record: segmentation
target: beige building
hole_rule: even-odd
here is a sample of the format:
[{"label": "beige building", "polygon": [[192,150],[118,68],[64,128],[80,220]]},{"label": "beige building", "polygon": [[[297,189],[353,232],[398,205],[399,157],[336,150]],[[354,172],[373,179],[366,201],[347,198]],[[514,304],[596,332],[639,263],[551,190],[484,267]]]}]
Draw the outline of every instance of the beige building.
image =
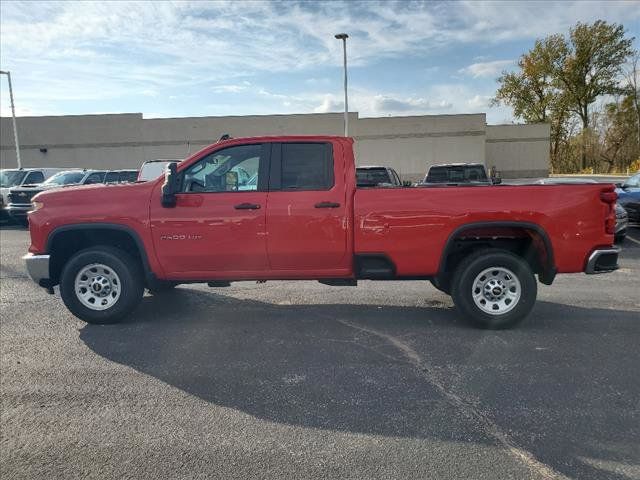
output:
[{"label": "beige building", "polygon": [[[117,168],[137,168],[145,160],[161,158],[181,159],[218,139],[222,134],[227,133],[234,137],[289,134],[293,135],[316,134],[341,135],[343,131],[343,113],[314,114],[146,119],[140,113],[93,115],[33,117],[21,117],[17,119],[23,167],[48,166],[52,167]],[[545,124],[531,125],[487,125],[485,114],[438,115],[402,117],[360,118],[357,113],[350,113],[350,134],[356,139],[356,157],[358,165],[386,165],[394,167],[405,180],[421,180],[429,166],[436,163],[466,162],[483,163],[488,167],[495,166],[507,178],[547,176],[549,171],[549,126]],[[0,121],[0,164],[2,168],[16,167],[16,160],[11,119],[3,117]]]}]

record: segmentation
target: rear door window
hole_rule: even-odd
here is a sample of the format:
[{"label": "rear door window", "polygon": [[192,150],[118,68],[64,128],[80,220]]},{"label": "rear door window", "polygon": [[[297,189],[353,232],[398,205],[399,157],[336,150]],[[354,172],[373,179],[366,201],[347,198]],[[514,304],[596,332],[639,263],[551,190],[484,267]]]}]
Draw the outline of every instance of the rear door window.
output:
[{"label": "rear door window", "polygon": [[332,147],[331,143],[281,143],[281,182],[280,189],[285,190],[327,190],[332,188],[334,184],[334,171]]}]

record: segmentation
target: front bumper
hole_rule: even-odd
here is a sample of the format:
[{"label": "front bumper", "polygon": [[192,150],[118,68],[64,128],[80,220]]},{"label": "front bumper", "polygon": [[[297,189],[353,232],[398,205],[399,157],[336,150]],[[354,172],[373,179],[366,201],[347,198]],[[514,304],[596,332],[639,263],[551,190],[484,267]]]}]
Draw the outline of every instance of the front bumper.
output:
[{"label": "front bumper", "polygon": [[621,234],[626,232],[629,222],[628,217],[623,217],[625,218],[617,218],[615,231],[615,235],[617,236]]},{"label": "front bumper", "polygon": [[49,264],[50,266],[50,255],[36,255],[30,253],[22,257],[25,262],[29,276],[37,283],[41,286],[47,286],[50,276]]},{"label": "front bumper", "polygon": [[585,274],[591,274],[606,273],[614,271],[619,268],[617,261],[618,261],[618,256],[621,251],[621,247],[608,247],[610,248],[597,249],[593,251],[589,257],[585,270]]},{"label": "front bumper", "polygon": [[21,219],[26,218],[28,212],[32,210],[33,206],[30,204],[10,204],[4,209],[11,217],[15,218],[19,218]]}]

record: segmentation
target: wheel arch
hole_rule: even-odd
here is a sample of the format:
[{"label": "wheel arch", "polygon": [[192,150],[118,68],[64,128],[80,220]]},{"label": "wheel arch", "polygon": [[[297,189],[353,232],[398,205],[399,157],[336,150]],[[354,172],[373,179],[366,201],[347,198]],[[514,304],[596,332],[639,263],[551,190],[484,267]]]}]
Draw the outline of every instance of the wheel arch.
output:
[{"label": "wheel arch", "polygon": [[480,248],[492,247],[505,248],[523,256],[531,266],[534,272],[538,273],[540,281],[545,284],[550,285],[553,281],[557,272],[552,243],[545,229],[536,223],[515,221],[490,221],[486,222],[475,222],[462,225],[458,227],[449,235],[442,253],[438,270],[438,278],[445,278],[448,273],[452,271],[462,258]]},{"label": "wheel arch", "polygon": [[47,238],[46,251],[51,256],[50,275],[53,285],[57,284],[63,266],[74,253],[84,248],[103,245],[120,247],[135,257],[140,262],[146,282],[154,281],[155,277],[151,269],[145,247],[138,233],[132,228],[126,225],[110,223],[81,223],[60,226],[54,229]]}]

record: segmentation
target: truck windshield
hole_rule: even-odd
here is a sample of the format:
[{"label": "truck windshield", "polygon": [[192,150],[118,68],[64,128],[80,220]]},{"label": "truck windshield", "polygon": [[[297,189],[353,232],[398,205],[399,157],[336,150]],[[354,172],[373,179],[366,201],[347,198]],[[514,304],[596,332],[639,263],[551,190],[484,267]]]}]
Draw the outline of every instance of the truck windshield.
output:
[{"label": "truck windshield", "polygon": [[0,172],[0,187],[12,187],[20,184],[25,176],[27,172],[20,170],[4,170]]},{"label": "truck windshield", "polygon": [[[166,166],[174,160],[169,160],[167,161],[158,161],[148,162],[143,164],[137,177],[137,181],[147,181],[156,179],[164,173]],[[177,162],[180,160],[175,160]]]},{"label": "truck windshield", "polygon": [[362,187],[371,186],[375,186],[382,183],[392,183],[392,182],[386,169],[382,168],[373,169],[369,168],[365,169],[356,169],[356,176],[357,186]]},{"label": "truck windshield", "polygon": [[85,176],[85,172],[62,172],[53,176],[47,180],[44,184],[51,185],[51,184],[62,185],[67,185],[71,184],[80,183]]},{"label": "truck windshield", "polygon": [[447,166],[435,166],[430,168],[427,176],[424,182],[431,183],[459,183],[482,182],[486,182],[488,181],[484,167],[479,165],[477,166],[461,165],[459,166],[449,165]]}]

